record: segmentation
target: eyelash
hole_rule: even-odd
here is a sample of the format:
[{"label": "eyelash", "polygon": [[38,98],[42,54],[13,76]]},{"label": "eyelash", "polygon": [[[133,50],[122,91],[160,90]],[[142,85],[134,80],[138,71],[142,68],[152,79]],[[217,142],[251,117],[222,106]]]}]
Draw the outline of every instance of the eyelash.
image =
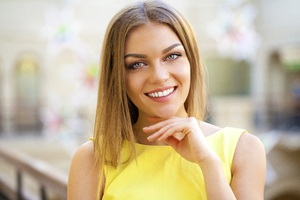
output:
[{"label": "eyelash", "polygon": [[[178,58],[182,55],[178,53],[173,53],[169,55],[164,59],[164,61],[168,59],[172,61],[173,60],[179,59]],[[176,56],[176,58],[171,58],[171,56]]]},{"label": "eyelash", "polygon": [[141,67],[141,66],[140,67],[136,65],[140,65],[142,65],[140,64],[147,65],[143,62],[136,62],[134,63],[130,65],[129,65],[128,69],[133,70],[135,70]]},{"label": "eyelash", "polygon": [[[179,58],[180,56],[181,58],[181,54],[179,53],[173,53],[165,57],[163,61],[173,61]],[[140,69],[138,68],[143,67],[141,66],[136,66],[139,65],[146,65],[146,63],[142,62],[136,62],[134,63],[130,65],[129,65],[128,69],[133,70]],[[175,55],[175,59],[174,57]]]}]

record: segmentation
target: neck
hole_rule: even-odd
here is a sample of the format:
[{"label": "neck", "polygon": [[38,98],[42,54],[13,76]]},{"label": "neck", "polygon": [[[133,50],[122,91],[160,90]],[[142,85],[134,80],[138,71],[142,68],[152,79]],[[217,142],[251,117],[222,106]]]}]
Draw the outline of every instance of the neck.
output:
[{"label": "neck", "polygon": [[155,123],[140,123],[136,122],[138,123],[134,124],[133,129],[135,137],[137,143],[148,145],[167,145],[164,143],[155,141],[153,142],[148,141],[147,137],[151,135],[153,133],[145,133],[143,130],[144,127],[149,126]]},{"label": "neck", "polygon": [[[171,116],[164,118],[152,116],[147,116],[141,114],[141,112],[137,121],[133,126],[133,129],[135,136],[137,142],[142,144],[151,145],[165,145],[165,143],[157,142],[158,141],[153,142],[149,142],[147,139],[147,137],[154,133],[145,133],[143,130],[144,127],[150,126],[154,124],[158,123],[165,120],[169,118]],[[187,117],[187,114],[185,110],[183,112],[179,112],[173,116],[183,117]]]}]

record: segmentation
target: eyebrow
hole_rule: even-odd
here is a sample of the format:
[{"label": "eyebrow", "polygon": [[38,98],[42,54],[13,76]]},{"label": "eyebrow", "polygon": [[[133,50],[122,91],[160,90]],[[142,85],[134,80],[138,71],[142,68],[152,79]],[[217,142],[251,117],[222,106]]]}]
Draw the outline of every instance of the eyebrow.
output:
[{"label": "eyebrow", "polygon": [[182,45],[181,43],[176,43],[164,49],[162,52],[164,54],[176,47]]},{"label": "eyebrow", "polygon": [[[131,54],[127,54],[123,57],[125,58],[129,57],[142,58],[146,58],[146,55],[142,54],[133,53]],[[164,54],[168,52],[174,48],[183,44],[180,43],[176,43],[162,50],[163,55]]]}]

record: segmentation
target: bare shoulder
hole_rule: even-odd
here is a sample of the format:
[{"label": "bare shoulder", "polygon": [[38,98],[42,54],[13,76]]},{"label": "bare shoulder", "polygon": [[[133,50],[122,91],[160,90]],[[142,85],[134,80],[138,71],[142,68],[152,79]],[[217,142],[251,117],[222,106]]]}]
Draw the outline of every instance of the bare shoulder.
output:
[{"label": "bare shoulder", "polygon": [[89,141],[85,143],[78,148],[73,157],[71,165],[71,171],[74,167],[77,170],[83,169],[87,169],[93,167],[95,162],[94,159],[94,151],[93,142],[91,141]]},{"label": "bare shoulder", "polygon": [[94,149],[93,142],[91,141],[89,141],[85,143],[80,146],[77,150],[74,155],[73,160],[76,160],[78,158],[85,159],[83,160],[88,160],[92,158],[93,160],[94,154]]},{"label": "bare shoulder", "polygon": [[99,168],[95,163],[94,154],[93,142],[89,141],[79,147],[75,153],[72,160],[70,168],[68,184],[68,199],[76,200],[83,199],[96,199],[97,189],[98,186]]},{"label": "bare shoulder", "polygon": [[232,165],[232,172],[233,176],[231,184],[237,199],[263,199],[265,181],[266,171],[266,156],[263,144],[258,137],[252,134],[242,134],[238,142],[235,152]]},{"label": "bare shoulder", "polygon": [[256,136],[252,134],[242,134],[239,140],[235,151],[234,160],[234,164],[239,164],[240,162],[238,161],[246,159],[249,160],[252,158],[254,162],[256,160],[254,159],[259,159],[259,157],[264,158],[265,156],[265,152],[264,147],[260,139]]}]

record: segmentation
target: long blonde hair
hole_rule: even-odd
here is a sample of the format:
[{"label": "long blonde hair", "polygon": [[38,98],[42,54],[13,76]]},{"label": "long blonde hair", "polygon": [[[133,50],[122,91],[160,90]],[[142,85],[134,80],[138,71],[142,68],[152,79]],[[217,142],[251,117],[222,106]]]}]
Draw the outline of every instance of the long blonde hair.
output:
[{"label": "long blonde hair", "polygon": [[133,125],[136,121],[138,116],[138,110],[135,105],[131,102],[126,93],[125,81],[124,50],[126,38],[129,32],[135,28],[149,22],[157,22],[169,26],[178,36],[184,47],[191,66],[191,84],[189,94],[185,103],[185,107],[189,116],[193,116],[201,120],[204,118],[206,107],[206,97],[204,75],[204,68],[200,59],[197,43],[192,29],[188,21],[177,11],[168,5],[160,1],[146,1],[144,2],[138,2],[123,9],[114,16],[108,26],[104,40],[102,51],[100,67],[100,78],[98,96],[98,101],[96,113],[94,135],[94,146],[96,162],[102,167],[106,164],[115,167],[120,163],[120,153],[124,140],[128,140],[131,145],[132,158],[134,158],[134,147],[135,137],[133,131]]}]

